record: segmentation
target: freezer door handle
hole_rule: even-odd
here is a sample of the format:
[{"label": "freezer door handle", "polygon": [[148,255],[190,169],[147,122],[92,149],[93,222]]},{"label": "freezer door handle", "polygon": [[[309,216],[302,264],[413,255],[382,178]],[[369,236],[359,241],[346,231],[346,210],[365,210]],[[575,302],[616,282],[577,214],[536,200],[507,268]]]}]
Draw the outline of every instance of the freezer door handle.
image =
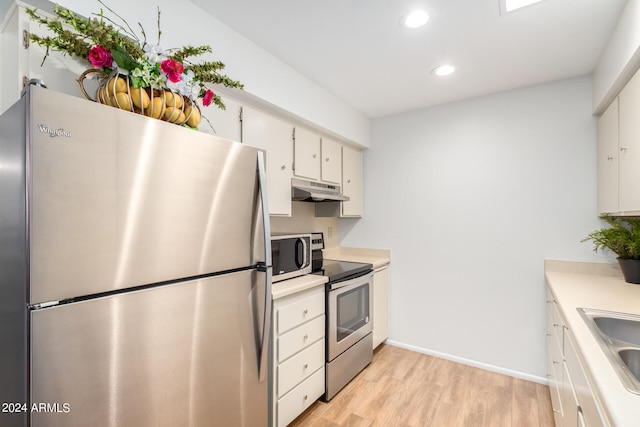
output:
[{"label": "freezer door handle", "polygon": [[262,337],[260,346],[258,366],[259,381],[262,382],[267,378],[268,366],[268,356],[271,319],[272,301],[271,289],[272,283],[272,268],[269,213],[267,199],[267,188],[264,158],[264,153],[259,151],[257,157],[257,164],[261,207],[263,227],[264,256],[265,256],[264,268],[265,274],[265,284],[264,313]]},{"label": "freezer door handle", "polygon": [[257,168],[261,211],[263,226],[264,258],[265,256],[264,264],[267,268],[272,266],[271,246],[270,235],[271,235],[270,228],[270,224],[268,204],[267,188],[266,173],[265,169],[264,152],[260,151],[257,154]]}]

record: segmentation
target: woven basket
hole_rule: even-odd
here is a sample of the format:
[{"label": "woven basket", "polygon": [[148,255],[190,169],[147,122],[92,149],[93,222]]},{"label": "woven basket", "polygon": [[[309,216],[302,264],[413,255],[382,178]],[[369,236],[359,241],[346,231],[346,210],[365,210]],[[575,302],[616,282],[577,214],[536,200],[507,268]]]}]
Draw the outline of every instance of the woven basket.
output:
[{"label": "woven basket", "polygon": [[[171,123],[178,125],[185,124],[196,129],[201,120],[201,113],[198,105],[189,99],[169,90],[153,90],[149,88],[132,88],[128,76],[119,74],[115,71],[109,74],[99,69],[89,69],[80,75],[78,82],[82,95],[89,100]],[[98,75],[99,83],[94,97],[88,94],[83,81],[93,75]]]}]

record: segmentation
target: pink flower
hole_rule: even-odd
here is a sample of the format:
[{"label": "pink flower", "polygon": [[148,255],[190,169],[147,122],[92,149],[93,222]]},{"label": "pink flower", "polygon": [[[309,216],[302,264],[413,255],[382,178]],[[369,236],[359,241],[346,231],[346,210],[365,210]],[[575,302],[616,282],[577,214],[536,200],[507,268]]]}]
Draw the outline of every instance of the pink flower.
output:
[{"label": "pink flower", "polygon": [[100,68],[104,68],[102,67],[111,68],[112,66],[113,60],[111,55],[109,51],[105,49],[98,45],[97,45],[90,49],[88,60],[94,68]]},{"label": "pink flower", "polygon": [[181,63],[171,60],[166,60],[161,63],[160,67],[161,71],[167,75],[168,80],[173,83],[177,83],[181,81],[181,74],[185,71]]},{"label": "pink flower", "polygon": [[203,105],[205,106],[209,106],[211,103],[214,97],[214,93],[210,90],[207,90],[204,97],[203,98]]}]

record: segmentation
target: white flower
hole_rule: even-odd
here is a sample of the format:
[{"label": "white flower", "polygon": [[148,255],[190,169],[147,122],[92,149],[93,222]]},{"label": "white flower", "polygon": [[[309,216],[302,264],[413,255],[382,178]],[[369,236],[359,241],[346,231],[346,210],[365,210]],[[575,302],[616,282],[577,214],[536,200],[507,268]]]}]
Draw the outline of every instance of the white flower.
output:
[{"label": "white flower", "polygon": [[195,100],[198,98],[199,92],[199,82],[195,80],[195,76],[192,70],[188,70],[180,76],[181,80],[176,83],[166,80],[166,84],[167,88],[173,91],[178,93],[183,96]]},{"label": "white flower", "polygon": [[167,79],[166,82],[166,87],[171,90],[175,92],[181,93],[185,84],[183,80],[179,80],[181,81],[175,83]]},{"label": "white flower", "polygon": [[145,55],[145,59],[152,64],[160,63],[168,58],[164,50],[161,46],[157,45],[146,44],[144,47]]}]

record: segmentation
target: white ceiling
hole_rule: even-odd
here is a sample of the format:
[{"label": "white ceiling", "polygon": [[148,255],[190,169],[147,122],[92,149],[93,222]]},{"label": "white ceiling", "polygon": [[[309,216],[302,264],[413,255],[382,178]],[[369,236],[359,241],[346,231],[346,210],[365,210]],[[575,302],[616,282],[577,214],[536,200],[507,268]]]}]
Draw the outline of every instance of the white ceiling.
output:
[{"label": "white ceiling", "polygon": [[[529,85],[587,74],[592,72],[627,0],[546,0],[502,16],[499,0],[191,0],[206,11],[367,116],[373,118]],[[400,26],[401,17],[413,8],[424,8],[431,17],[426,26],[413,30]],[[436,66],[443,63],[454,63],[458,71],[450,77],[436,78],[429,73]]]}]

